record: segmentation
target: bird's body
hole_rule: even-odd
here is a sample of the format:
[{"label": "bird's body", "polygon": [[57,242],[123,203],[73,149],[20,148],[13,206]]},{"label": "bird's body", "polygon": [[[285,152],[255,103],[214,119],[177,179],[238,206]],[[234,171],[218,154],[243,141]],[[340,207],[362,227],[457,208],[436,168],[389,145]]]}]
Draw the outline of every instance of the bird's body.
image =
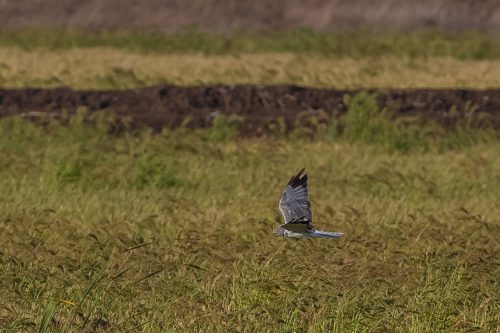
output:
[{"label": "bird's body", "polygon": [[280,236],[294,238],[340,238],[344,234],[340,232],[328,232],[315,230],[312,221],[311,205],[308,198],[307,182],[308,178],[303,168],[299,173],[290,179],[284,190],[279,203],[279,208],[283,216],[285,223],[281,225],[276,229],[275,233]]}]

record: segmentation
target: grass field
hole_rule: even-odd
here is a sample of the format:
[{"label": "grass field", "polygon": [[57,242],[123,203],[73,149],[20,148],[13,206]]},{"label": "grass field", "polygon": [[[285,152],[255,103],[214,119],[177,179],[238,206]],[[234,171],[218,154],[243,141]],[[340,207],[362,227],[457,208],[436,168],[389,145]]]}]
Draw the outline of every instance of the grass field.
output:
[{"label": "grass field", "polygon": [[[228,118],[216,117],[212,128],[193,130],[182,128],[155,133],[147,129],[117,134],[108,134],[106,121],[85,124],[79,114],[66,125],[50,122],[42,127],[15,117],[0,120],[0,332],[485,332],[500,331],[500,134],[486,127],[478,128],[475,117],[460,120],[455,128],[445,130],[431,124],[421,127],[392,121],[376,107],[373,98],[362,93],[349,100],[347,116],[313,128],[297,127],[287,134],[276,127],[273,137],[239,138],[237,126]],[[127,88],[162,83],[189,85],[219,83],[298,84],[310,86],[343,88],[376,87],[500,87],[500,44],[496,38],[479,34],[441,36],[430,32],[405,36],[360,34],[332,35],[300,31],[259,36],[245,35],[218,37],[192,32],[179,36],[137,33],[107,33],[99,35],[41,30],[0,33],[0,87],[44,87],[65,86],[95,89]],[[272,233],[281,219],[277,206],[284,184],[303,166],[308,170],[314,222],[318,229],[346,232],[342,241],[324,239],[297,241],[278,237]]]},{"label": "grass field", "polygon": [[[76,117],[68,127],[55,124],[42,128],[15,118],[0,120],[0,327],[2,332],[189,332],[193,331],[366,332],[498,332],[500,317],[499,277],[500,191],[500,141],[491,140],[445,148],[436,145],[399,154],[382,144],[366,144],[360,129],[348,122],[345,136],[325,137],[307,140],[296,137],[218,140],[212,129],[189,132],[185,129],[154,134],[147,130],[110,136],[103,125],[83,125]],[[285,182],[302,166],[309,172],[313,216],[318,229],[344,231],[344,240],[298,241],[279,238],[272,233],[280,219],[277,203]]]},{"label": "grass field", "polygon": [[70,30],[36,29],[0,32],[0,87],[46,87],[65,86],[90,89],[120,89],[166,83],[182,85],[217,84],[295,84],[318,87],[345,88],[446,88],[454,87],[471,88],[500,87],[500,38],[479,33],[441,34],[431,31],[409,34],[360,32],[337,34],[329,34],[300,30],[263,35],[253,34],[212,35],[194,31],[175,35],[168,35],[150,32],[113,32],[93,34]]},{"label": "grass field", "polygon": [[64,50],[76,48],[85,48],[108,47],[144,54],[176,54],[199,53],[210,55],[264,53],[289,53],[322,56],[334,58],[364,58],[368,56],[387,56],[421,58],[434,57],[448,57],[465,60],[500,59],[500,37],[477,32],[470,32],[447,34],[431,30],[411,33],[389,32],[365,30],[340,33],[323,33],[304,29],[264,33],[266,34],[248,33],[212,34],[194,30],[181,33],[170,34],[148,31],[88,32],[76,30],[65,30],[50,28],[37,28],[33,29],[5,30],[0,31],[0,46],[17,47],[27,51],[44,50]]},{"label": "grass field", "polygon": [[155,54],[143,55],[124,50],[105,48],[62,50],[54,51],[24,51],[17,48],[0,48],[0,86],[13,88],[70,86],[75,88],[94,89],[121,89],[160,84],[192,85],[209,84],[295,84],[316,87],[343,88],[448,88],[452,87],[471,88],[485,88],[500,87],[500,60],[463,60],[452,58],[399,58],[394,56],[358,59],[350,58],[331,58],[288,53],[225,55],[181,54]]}]

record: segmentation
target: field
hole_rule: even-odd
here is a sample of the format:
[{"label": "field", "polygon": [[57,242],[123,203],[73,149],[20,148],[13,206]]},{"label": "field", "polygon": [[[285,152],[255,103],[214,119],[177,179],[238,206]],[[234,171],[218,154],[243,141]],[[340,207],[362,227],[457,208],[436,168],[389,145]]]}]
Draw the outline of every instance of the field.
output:
[{"label": "field", "polygon": [[[187,133],[181,129],[154,134],[147,130],[121,136],[107,135],[104,127],[85,125],[75,119],[69,127],[53,124],[45,129],[11,117],[1,121],[0,208],[2,305],[0,316],[4,331],[206,331],[229,330],[252,331],[399,331],[403,332],[496,331],[499,322],[498,253],[500,178],[499,141],[479,143],[467,148],[418,151],[403,154],[389,151],[382,145],[363,144],[354,122],[351,137],[312,140],[288,139],[241,139],[219,142],[216,130]],[[276,203],[289,176],[304,166],[309,172],[315,221],[319,228],[345,231],[343,240],[290,241],[271,234],[280,218]]]},{"label": "field", "polygon": [[[60,121],[49,116],[37,124],[17,116],[0,117],[0,332],[416,332],[498,332],[500,325],[500,168],[500,133],[468,113],[452,127],[394,121],[372,96],[363,92],[346,99],[346,112],[323,123],[299,124],[288,130],[278,127],[263,136],[240,136],[241,120],[219,115],[208,128],[177,127],[154,130],[139,126],[127,131],[113,131],[116,121],[106,112],[79,111]],[[221,48],[212,53],[184,41],[180,45],[192,45],[177,52],[165,49],[128,49],[116,35],[101,46],[98,39],[74,38],[76,45],[54,43],[26,33],[16,36],[0,36],[0,86],[21,88],[65,86],[94,89],[123,89],[167,82],[182,85],[218,83],[299,84],[328,88],[435,87],[498,88],[496,40],[484,39],[479,54],[472,36],[460,57],[451,51],[461,41],[437,37],[435,42],[448,48],[423,48],[430,54],[413,54],[409,48],[394,48],[381,55],[373,50],[363,55],[300,51],[300,47],[266,50],[260,43],[216,42]],[[303,166],[308,171],[314,223],[319,230],[345,231],[344,239],[289,240],[272,234],[281,219],[277,206],[284,184]],[[35,48],[22,47],[25,36]],[[411,38],[423,46],[429,39]],[[312,35],[311,41],[321,41],[322,35]],[[260,45],[247,50],[240,45]],[[46,104],[57,105],[61,97]],[[279,35],[270,45],[279,45]]]},{"label": "field", "polygon": [[429,32],[407,35],[357,33],[333,35],[300,31],[270,35],[239,35],[224,38],[195,32],[181,35],[161,35],[149,33],[121,33],[94,35],[77,32],[62,32],[41,30],[0,33],[0,83],[2,87],[44,87],[67,86],[83,89],[122,89],[159,84],[193,85],[208,84],[291,84],[329,88],[491,88],[500,86],[500,39],[478,34],[467,34],[451,36]]},{"label": "field", "polygon": [[46,87],[69,86],[81,89],[124,89],[157,84],[195,85],[230,84],[295,84],[314,87],[349,89],[362,87],[367,88],[488,88],[500,86],[500,60],[464,60],[449,58],[421,59],[390,57],[357,59],[349,58],[333,58],[286,53],[229,55],[206,56],[202,54],[156,54],[143,55],[115,49],[94,49],[30,52],[5,47],[1,51],[0,64],[3,68],[0,82],[4,87],[17,88],[29,86]]}]

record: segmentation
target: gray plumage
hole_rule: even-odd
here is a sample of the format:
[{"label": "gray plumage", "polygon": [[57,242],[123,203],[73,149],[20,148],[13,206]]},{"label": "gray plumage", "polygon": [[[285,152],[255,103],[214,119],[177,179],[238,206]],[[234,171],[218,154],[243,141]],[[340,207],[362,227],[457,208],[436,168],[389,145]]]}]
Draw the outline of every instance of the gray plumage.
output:
[{"label": "gray plumage", "polygon": [[311,205],[308,196],[308,191],[307,184],[308,176],[304,172],[305,169],[303,169],[290,179],[283,192],[279,202],[279,208],[283,216],[285,223],[279,226],[275,232],[279,236],[295,238],[339,238],[344,234],[340,232],[328,232],[315,230],[312,221]]}]

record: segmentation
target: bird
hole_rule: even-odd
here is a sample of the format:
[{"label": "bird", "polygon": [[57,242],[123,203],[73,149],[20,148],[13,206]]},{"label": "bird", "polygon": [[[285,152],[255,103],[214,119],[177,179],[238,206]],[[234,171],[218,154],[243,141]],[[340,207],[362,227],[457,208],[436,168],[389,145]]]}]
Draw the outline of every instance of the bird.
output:
[{"label": "bird", "polygon": [[312,221],[311,204],[308,198],[308,191],[307,184],[308,176],[305,172],[305,167],[294,176],[290,180],[284,189],[279,202],[279,207],[285,223],[279,226],[274,233],[280,236],[294,238],[341,238],[344,234],[341,232],[331,232],[315,230]]}]

